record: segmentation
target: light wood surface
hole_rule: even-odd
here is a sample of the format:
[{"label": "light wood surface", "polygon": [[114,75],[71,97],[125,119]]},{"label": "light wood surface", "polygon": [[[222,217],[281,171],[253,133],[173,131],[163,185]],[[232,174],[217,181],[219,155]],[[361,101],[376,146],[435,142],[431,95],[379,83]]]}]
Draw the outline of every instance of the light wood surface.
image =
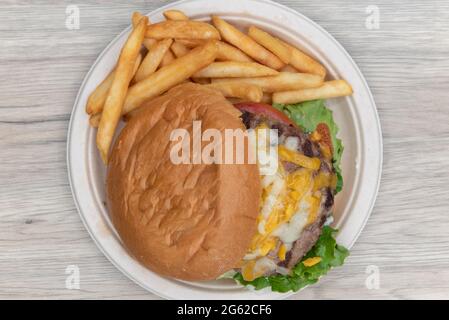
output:
[{"label": "light wood surface", "polygon": [[[384,170],[379,196],[371,218],[352,251],[345,266],[333,271],[318,284],[292,297],[298,299],[340,298],[358,299],[449,298],[449,166],[449,73],[449,3],[445,0],[362,1],[358,0],[342,1],[335,0],[309,1],[285,0],[280,2],[308,16],[329,31],[349,52],[360,67],[371,88],[378,106],[384,137]],[[72,200],[66,169],[66,136],[70,113],[81,82],[98,55],[109,42],[130,23],[130,15],[135,9],[147,13],[171,1],[97,1],[77,1],[81,15],[80,30],[69,30],[65,28],[66,7],[71,1],[46,1],[2,0],[0,6],[0,298],[128,298],[151,299],[157,298],[126,278],[99,251],[83,226]],[[366,7],[375,3],[380,10],[380,29],[372,30],[365,28]],[[66,290],[66,267],[77,264],[80,271],[80,290]],[[368,289],[365,283],[372,264],[380,269],[380,289]]]}]

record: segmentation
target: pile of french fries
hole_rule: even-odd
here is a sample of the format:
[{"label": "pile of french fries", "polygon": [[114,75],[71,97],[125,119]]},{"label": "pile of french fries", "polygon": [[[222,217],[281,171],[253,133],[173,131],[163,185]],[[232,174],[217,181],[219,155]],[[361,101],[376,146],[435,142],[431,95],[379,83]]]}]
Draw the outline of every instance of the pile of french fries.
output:
[{"label": "pile of french fries", "polygon": [[109,152],[116,129],[121,117],[129,117],[139,108],[144,107],[146,102],[162,94],[171,88],[183,82],[191,81],[219,91],[226,97],[234,101],[243,101],[290,104],[310,100],[346,96],[352,94],[352,87],[344,80],[326,81],[326,70],[323,65],[294,46],[254,26],[245,33],[217,16],[212,16],[212,23],[191,20],[180,10],[170,10],[163,12],[166,20],[152,25],[147,17],[135,12],[132,17],[133,28],[121,52],[115,67],[90,95],[87,102],[86,111],[90,116],[90,125],[97,128],[97,145],[103,161],[107,165]]}]

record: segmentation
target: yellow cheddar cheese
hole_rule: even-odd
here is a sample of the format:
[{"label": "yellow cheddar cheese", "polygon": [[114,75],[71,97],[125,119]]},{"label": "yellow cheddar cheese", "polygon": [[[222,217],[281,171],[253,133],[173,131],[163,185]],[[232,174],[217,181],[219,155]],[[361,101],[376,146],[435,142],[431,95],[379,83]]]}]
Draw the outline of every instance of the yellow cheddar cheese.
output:
[{"label": "yellow cheddar cheese", "polygon": [[309,258],[304,261],[303,262],[304,266],[309,267],[311,267],[319,263],[320,261],[321,263],[321,257],[311,257],[313,258]]},{"label": "yellow cheddar cheese", "polygon": [[281,144],[278,148],[279,155],[282,159],[293,163],[305,168],[313,170],[318,170],[320,167],[321,163],[320,159],[308,157],[300,153],[291,150],[282,145]]}]

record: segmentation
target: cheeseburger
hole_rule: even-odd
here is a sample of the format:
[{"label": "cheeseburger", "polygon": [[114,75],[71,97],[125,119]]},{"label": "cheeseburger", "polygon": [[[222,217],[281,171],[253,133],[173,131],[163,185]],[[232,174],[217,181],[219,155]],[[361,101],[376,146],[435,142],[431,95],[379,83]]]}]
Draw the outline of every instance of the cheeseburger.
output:
[{"label": "cheeseburger", "polygon": [[[279,292],[294,291],[315,282],[332,267],[341,265],[348,254],[346,249],[336,244],[334,237],[336,231],[330,227],[335,194],[341,189],[340,159],[343,148],[336,136],[338,130],[329,111],[321,100],[292,105],[268,105],[256,103],[241,103],[233,105],[219,92],[201,85],[186,83],[173,88],[164,95],[146,103],[131,117],[115,142],[108,167],[107,180],[108,204],[113,223],[130,253],[145,266],[161,275],[189,281],[202,281],[220,278],[234,278],[238,283],[259,289],[267,287]],[[195,144],[203,153],[211,149],[215,160],[218,153],[227,153],[225,140],[214,140],[204,135],[211,128],[226,138],[226,130],[245,133],[244,150],[246,160],[233,163],[213,161],[194,161],[199,159]],[[277,165],[269,173],[261,170],[259,151],[271,147]],[[188,155],[177,162],[173,157],[181,151]],[[268,130],[267,140],[257,133]],[[196,133],[203,134],[200,140],[194,138]],[[231,149],[239,154],[236,143]],[[201,125],[200,129],[194,125],[199,121]],[[256,161],[248,161],[255,155]]]}]

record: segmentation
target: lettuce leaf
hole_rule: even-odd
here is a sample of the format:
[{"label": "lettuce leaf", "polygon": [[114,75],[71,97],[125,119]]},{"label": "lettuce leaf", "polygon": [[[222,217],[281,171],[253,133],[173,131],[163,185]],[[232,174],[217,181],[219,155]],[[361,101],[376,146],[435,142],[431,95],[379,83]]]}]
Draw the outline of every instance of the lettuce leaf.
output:
[{"label": "lettuce leaf", "polygon": [[326,107],[323,100],[313,100],[291,105],[275,104],[273,106],[287,115],[306,132],[313,132],[319,123],[325,123],[329,128],[334,151],[333,154],[333,165],[337,175],[337,182],[336,193],[340,192],[343,186],[343,179],[340,165],[344,147],[341,140],[336,137],[339,129],[333,118],[332,111]]},{"label": "lettuce leaf", "polygon": [[[272,291],[279,292],[297,291],[304,287],[315,283],[333,267],[341,266],[344,262],[345,258],[349,255],[349,251],[345,248],[337,244],[333,235],[338,231],[328,226],[324,226],[322,232],[317,242],[314,246],[292,270],[291,274],[287,275],[277,274],[269,276],[259,277],[252,281],[245,281],[240,273],[234,274],[234,279],[241,284],[246,286],[251,285],[257,290],[271,286]],[[306,267],[302,262],[311,257],[320,257],[322,261],[310,267]]]}]

